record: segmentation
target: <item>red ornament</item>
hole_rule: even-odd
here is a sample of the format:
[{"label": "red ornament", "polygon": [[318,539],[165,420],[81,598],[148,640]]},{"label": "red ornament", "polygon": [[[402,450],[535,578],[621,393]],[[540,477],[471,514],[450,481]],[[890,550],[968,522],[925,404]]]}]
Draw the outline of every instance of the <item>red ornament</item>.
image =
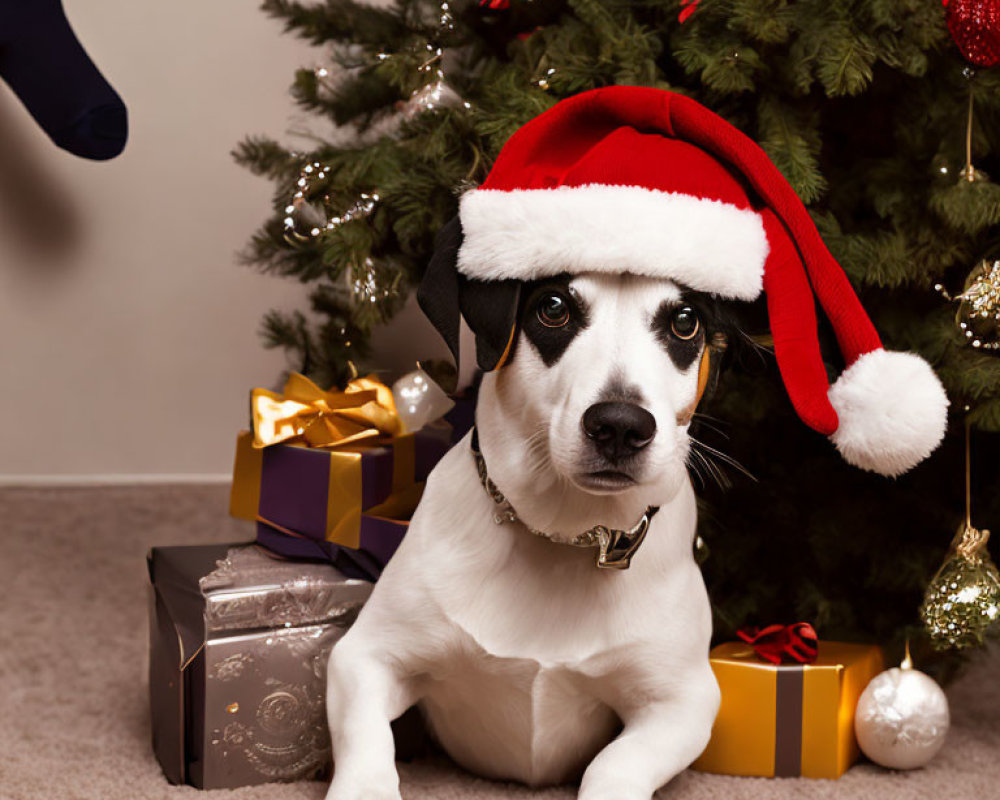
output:
[{"label": "red ornament", "polygon": [[773,664],[778,664],[784,661],[793,661],[797,663],[814,663],[818,654],[818,638],[811,624],[803,622],[785,626],[776,624],[760,629],[755,627],[738,630],[737,635],[745,642],[751,645],[759,657]]},{"label": "red ornament", "polygon": [[946,11],[946,21],[950,34],[964,57],[972,64],[979,67],[992,67],[1000,62],[1000,0],[942,0]]},{"label": "red ornament", "polygon": [[679,23],[684,23],[697,9],[699,0],[681,0],[681,10],[678,16]]},{"label": "red ornament", "polygon": [[493,11],[507,11],[510,7],[510,0],[478,0],[478,4],[481,8]]}]

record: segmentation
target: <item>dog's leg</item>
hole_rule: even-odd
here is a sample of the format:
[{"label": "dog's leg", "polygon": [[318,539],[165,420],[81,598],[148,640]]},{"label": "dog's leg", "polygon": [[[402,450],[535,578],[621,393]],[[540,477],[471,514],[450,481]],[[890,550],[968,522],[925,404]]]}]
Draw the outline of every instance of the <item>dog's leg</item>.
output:
[{"label": "dog's leg", "polygon": [[697,682],[683,681],[673,685],[681,696],[659,700],[653,699],[639,707],[626,703],[617,710],[624,723],[623,732],[599,753],[585,771],[577,800],[649,800],[657,789],[665,784],[697,758],[707,745],[719,702],[719,689],[709,670],[707,675],[699,674]]},{"label": "dog's leg", "polygon": [[399,674],[399,667],[386,652],[367,647],[362,637],[353,637],[349,634],[334,647],[330,659],[327,680],[327,709],[334,755],[334,775],[326,800],[400,800],[399,780],[395,765],[394,743],[390,723],[417,700],[412,681]]}]

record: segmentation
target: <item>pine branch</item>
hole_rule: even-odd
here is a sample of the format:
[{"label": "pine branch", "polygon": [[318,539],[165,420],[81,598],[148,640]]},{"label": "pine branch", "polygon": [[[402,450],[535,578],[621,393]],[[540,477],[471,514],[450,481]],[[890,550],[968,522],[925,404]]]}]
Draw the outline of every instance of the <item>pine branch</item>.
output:
[{"label": "pine branch", "polygon": [[289,0],[263,0],[261,7],[268,15],[285,20],[285,32],[291,32],[318,45],[332,41],[347,42],[376,46],[406,36],[410,31],[403,18],[403,5],[398,0],[392,7],[388,8],[346,0],[327,0],[313,4],[306,4]]}]

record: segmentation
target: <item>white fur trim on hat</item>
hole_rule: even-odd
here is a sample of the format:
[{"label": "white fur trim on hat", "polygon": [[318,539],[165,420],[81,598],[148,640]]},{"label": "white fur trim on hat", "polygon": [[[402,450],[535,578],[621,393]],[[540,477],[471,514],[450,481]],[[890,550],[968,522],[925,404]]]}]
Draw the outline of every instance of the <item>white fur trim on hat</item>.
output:
[{"label": "white fur trim on hat", "polygon": [[463,240],[458,257],[458,269],[464,275],[481,280],[512,279],[530,280],[566,272],[626,272],[668,278],[692,288],[735,299],[752,300],[760,294],[769,245],[760,215],[752,209],[742,209],[720,201],[638,187],[592,184],[578,187],[509,191],[476,189],[465,194],[459,203]]},{"label": "white fur trim on hat", "polygon": [[892,477],[905,473],[925,458],[940,444],[946,428],[948,400],[940,381],[927,362],[913,353],[888,351],[880,349],[864,354],[842,373],[830,389],[828,397],[839,417],[839,427],[830,437],[846,461],[858,467]]}]

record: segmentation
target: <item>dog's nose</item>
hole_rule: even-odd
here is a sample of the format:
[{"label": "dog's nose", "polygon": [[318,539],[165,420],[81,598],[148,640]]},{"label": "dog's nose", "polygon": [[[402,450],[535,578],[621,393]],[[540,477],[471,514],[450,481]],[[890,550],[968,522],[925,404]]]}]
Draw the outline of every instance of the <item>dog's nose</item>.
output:
[{"label": "dog's nose", "polygon": [[616,461],[636,453],[648,445],[656,434],[656,422],[653,415],[638,405],[624,402],[600,402],[589,407],[584,414],[582,420],[583,429],[587,437],[592,440],[600,453],[611,460]]}]

